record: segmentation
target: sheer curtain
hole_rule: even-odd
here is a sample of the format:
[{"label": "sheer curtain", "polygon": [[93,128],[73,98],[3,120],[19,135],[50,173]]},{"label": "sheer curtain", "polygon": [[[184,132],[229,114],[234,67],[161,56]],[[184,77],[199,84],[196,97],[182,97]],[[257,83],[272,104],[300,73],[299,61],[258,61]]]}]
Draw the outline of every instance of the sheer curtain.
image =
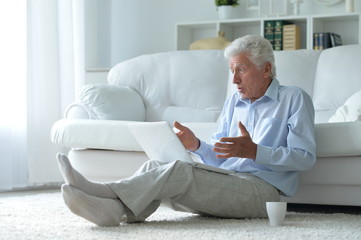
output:
[{"label": "sheer curtain", "polygon": [[71,103],[74,99],[75,94],[83,84],[85,72],[84,61],[84,0],[28,0],[29,8],[28,13],[29,15],[28,19],[29,33],[28,37],[29,51],[29,61],[28,96],[27,100],[28,108],[28,135],[27,139],[28,153],[29,181],[32,183],[42,183],[57,182],[63,180],[60,176],[55,158],[57,152],[64,151],[50,142],[50,131],[54,122],[61,118],[67,105]]},{"label": "sheer curtain", "polygon": [[54,145],[50,141],[50,130],[54,122],[61,118],[66,106],[73,101],[77,91],[84,83],[84,0],[20,0],[16,1],[0,1],[0,9],[2,36],[1,45],[0,95],[0,190],[26,187],[32,185],[41,185],[62,181],[55,158],[57,152],[66,150]]}]

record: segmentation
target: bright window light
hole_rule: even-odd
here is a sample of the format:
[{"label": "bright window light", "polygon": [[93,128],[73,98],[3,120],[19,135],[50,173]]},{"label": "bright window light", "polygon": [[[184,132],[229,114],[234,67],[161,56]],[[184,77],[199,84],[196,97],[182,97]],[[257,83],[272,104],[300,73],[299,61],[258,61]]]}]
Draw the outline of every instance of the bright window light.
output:
[{"label": "bright window light", "polygon": [[27,7],[26,0],[18,0],[14,1],[0,1],[0,27],[1,31],[0,50],[0,126],[10,126],[24,125],[26,118],[26,89],[27,67],[27,29],[26,25],[27,21]]}]

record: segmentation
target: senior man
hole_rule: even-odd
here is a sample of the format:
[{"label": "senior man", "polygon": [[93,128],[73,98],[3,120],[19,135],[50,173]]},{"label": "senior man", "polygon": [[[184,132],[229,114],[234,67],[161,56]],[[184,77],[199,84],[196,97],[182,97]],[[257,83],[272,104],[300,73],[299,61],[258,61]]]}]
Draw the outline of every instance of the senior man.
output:
[{"label": "senior man", "polygon": [[232,218],[255,218],[266,217],[265,202],[270,201],[279,201],[281,195],[291,196],[297,191],[299,171],[309,170],[315,163],[314,111],[311,99],[304,91],[296,87],[281,86],[275,76],[275,69],[273,49],[269,41],[262,37],[249,35],[235,40],[225,50],[225,55],[229,60],[229,66],[233,76],[233,82],[239,90],[226,100],[221,115],[218,130],[213,136],[211,145],[199,140],[190,129],[175,121],[174,126],[180,130],[177,134],[184,146],[190,151],[199,155],[205,164],[228,170],[228,173],[206,170],[181,161],[166,163],[154,160],[146,162],[132,177],[109,183],[98,183],[89,181],[72,167],[66,156],[58,154],[58,163],[66,183],[62,187],[63,196],[66,204],[72,212],[100,226],[117,226],[121,221],[134,222],[144,221],[150,215],[163,203],[175,210],[187,211],[202,215]]}]

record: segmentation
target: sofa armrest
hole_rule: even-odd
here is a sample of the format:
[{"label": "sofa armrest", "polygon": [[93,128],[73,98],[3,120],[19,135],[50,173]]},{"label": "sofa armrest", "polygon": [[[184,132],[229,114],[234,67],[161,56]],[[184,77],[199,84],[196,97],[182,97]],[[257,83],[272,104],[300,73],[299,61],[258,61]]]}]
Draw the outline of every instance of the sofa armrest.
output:
[{"label": "sofa armrest", "polygon": [[74,102],[69,105],[65,111],[64,117],[67,119],[99,119],[97,115],[85,104],[79,101],[78,102]]},{"label": "sofa armrest", "polygon": [[127,124],[132,121],[95,120],[87,119],[61,119],[54,123],[51,130],[51,141],[56,144],[70,148],[80,148],[112,150],[131,151],[143,151],[141,147],[128,129]]},{"label": "sofa armrest", "polygon": [[79,101],[71,104],[67,109],[64,117],[72,119],[76,118],[85,119],[110,120],[139,121],[145,121],[145,109],[143,101],[140,95],[136,91],[129,87],[125,86],[120,86],[105,84],[95,84],[91,85],[87,85],[82,88],[79,95]]},{"label": "sofa armrest", "polygon": [[[134,121],[103,120],[81,119],[61,119],[54,123],[51,130],[51,141],[56,144],[70,148],[79,148],[112,150],[129,151],[144,151],[128,128],[127,124]],[[209,142],[211,135],[217,128],[217,123],[213,122],[205,122],[201,123],[197,122],[198,123],[181,123],[188,127],[203,141]]]},{"label": "sofa armrest", "polygon": [[354,156],[361,155],[361,121],[355,122],[348,122],[326,123],[320,123],[315,125],[315,129],[317,148],[317,157],[327,157],[350,156]]}]

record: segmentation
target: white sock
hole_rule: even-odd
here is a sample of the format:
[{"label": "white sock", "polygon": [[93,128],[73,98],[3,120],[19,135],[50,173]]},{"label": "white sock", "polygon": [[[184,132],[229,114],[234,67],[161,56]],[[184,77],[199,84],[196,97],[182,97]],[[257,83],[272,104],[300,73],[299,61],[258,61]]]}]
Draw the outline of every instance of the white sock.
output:
[{"label": "white sock", "polygon": [[80,173],[73,168],[69,160],[66,156],[61,154],[57,154],[57,158],[60,171],[66,183],[76,188],[81,190],[90,195],[103,198],[107,198],[118,199],[118,197],[115,193],[110,187],[109,185],[103,183],[93,182],[88,180]]},{"label": "white sock", "polygon": [[63,184],[62,189],[63,197],[66,204],[73,213],[97,225],[102,226],[118,226],[120,223],[125,213],[123,204],[119,200],[104,198],[100,198],[89,195],[67,184]]}]

